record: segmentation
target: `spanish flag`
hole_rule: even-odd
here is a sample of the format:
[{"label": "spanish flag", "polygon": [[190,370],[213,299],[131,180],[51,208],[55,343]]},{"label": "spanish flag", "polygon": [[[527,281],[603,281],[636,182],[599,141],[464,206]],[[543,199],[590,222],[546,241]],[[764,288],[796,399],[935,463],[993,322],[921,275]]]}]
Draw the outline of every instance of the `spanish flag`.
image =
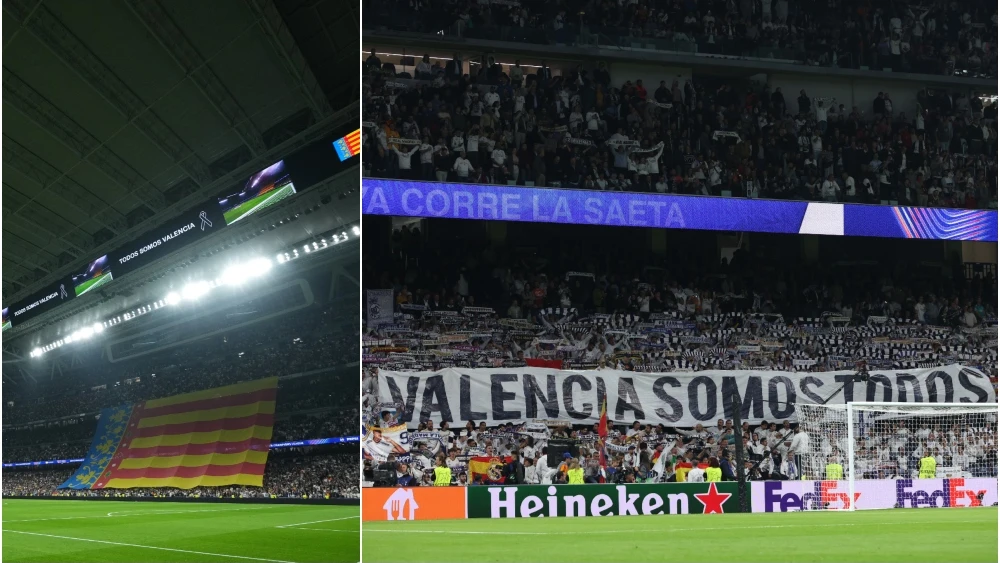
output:
[{"label": "spanish flag", "polygon": [[277,378],[269,378],[103,410],[95,436],[83,464],[60,488],[85,489],[151,487],[169,487],[187,489],[202,486],[244,485],[261,486],[273,429]]},{"label": "spanish flag", "polygon": [[503,466],[511,461],[512,457],[484,456],[477,456],[469,458],[468,467],[470,480],[474,480],[479,475],[484,475],[484,478],[487,483],[502,483],[506,480],[503,474]]}]

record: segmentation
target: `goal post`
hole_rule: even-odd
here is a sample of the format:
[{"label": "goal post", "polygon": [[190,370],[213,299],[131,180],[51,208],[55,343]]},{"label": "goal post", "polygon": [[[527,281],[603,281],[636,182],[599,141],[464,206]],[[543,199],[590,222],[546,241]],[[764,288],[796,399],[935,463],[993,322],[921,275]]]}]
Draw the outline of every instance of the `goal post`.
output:
[{"label": "goal post", "polygon": [[853,402],[839,405],[796,405],[798,423],[807,436],[806,447],[799,453],[802,478],[824,483],[805,510],[857,510],[861,509],[980,506],[995,503],[997,494],[997,435],[998,405],[994,403],[922,403]]}]

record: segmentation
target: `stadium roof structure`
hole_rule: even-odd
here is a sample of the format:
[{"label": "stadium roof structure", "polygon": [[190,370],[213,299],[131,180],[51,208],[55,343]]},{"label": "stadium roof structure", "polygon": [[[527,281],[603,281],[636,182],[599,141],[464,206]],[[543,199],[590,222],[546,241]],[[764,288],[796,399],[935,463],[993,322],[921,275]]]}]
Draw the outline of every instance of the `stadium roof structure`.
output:
[{"label": "stadium roof structure", "polygon": [[[89,263],[126,243],[170,224],[179,214],[242,183],[253,174],[344,127],[357,128],[359,83],[343,77],[356,75],[360,16],[358,4],[323,0],[219,0],[181,3],[153,0],[78,2],[71,0],[10,0],[3,3],[3,259],[2,300],[5,307],[86,269]],[[258,236],[272,224],[326,206],[323,213],[304,215],[293,228],[273,229],[254,241],[259,252],[273,252],[307,233],[320,233],[357,220],[357,200],[343,201],[343,195],[357,189],[357,170],[319,181],[317,188],[238,223],[184,251],[185,259],[203,257]],[[135,288],[161,276],[167,268],[176,267],[177,253],[173,253],[115,283],[21,324],[4,334],[4,364],[11,358],[7,344],[87,309],[88,318],[127,307],[129,295],[138,300]]]},{"label": "stadium roof structure", "polygon": [[269,0],[220,0],[176,3],[159,0],[83,3],[68,0],[12,0],[4,3],[3,134],[3,304],[29,294],[35,287],[101,254],[100,250],[169,218],[183,203],[208,198],[234,171],[259,169],[275,161],[270,151],[292,138],[329,125],[338,110],[357,100],[358,83],[341,78],[356,71],[359,17],[355,3],[323,2],[280,2],[280,9]]}]

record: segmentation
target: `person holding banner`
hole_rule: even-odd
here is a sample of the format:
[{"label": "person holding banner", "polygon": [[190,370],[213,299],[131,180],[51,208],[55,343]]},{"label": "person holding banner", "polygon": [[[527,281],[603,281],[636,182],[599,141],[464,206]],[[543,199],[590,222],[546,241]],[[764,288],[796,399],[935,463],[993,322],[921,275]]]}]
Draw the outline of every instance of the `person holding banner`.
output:
[{"label": "person holding banner", "polygon": [[364,441],[364,447],[365,453],[370,455],[373,459],[380,460],[386,459],[393,454],[408,454],[409,450],[392,439],[384,436],[382,427],[369,427],[369,431],[366,435]]}]

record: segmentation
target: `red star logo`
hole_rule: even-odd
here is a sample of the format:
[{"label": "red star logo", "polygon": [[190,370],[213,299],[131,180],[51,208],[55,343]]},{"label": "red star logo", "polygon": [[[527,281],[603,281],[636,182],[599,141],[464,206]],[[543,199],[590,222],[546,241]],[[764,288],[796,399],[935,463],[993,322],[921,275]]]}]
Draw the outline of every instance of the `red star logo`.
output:
[{"label": "red star logo", "polygon": [[703,514],[719,513],[720,514],[724,513],[723,504],[733,495],[730,493],[722,493],[718,492],[715,482],[711,482],[707,493],[695,494],[693,496],[704,505]]}]

